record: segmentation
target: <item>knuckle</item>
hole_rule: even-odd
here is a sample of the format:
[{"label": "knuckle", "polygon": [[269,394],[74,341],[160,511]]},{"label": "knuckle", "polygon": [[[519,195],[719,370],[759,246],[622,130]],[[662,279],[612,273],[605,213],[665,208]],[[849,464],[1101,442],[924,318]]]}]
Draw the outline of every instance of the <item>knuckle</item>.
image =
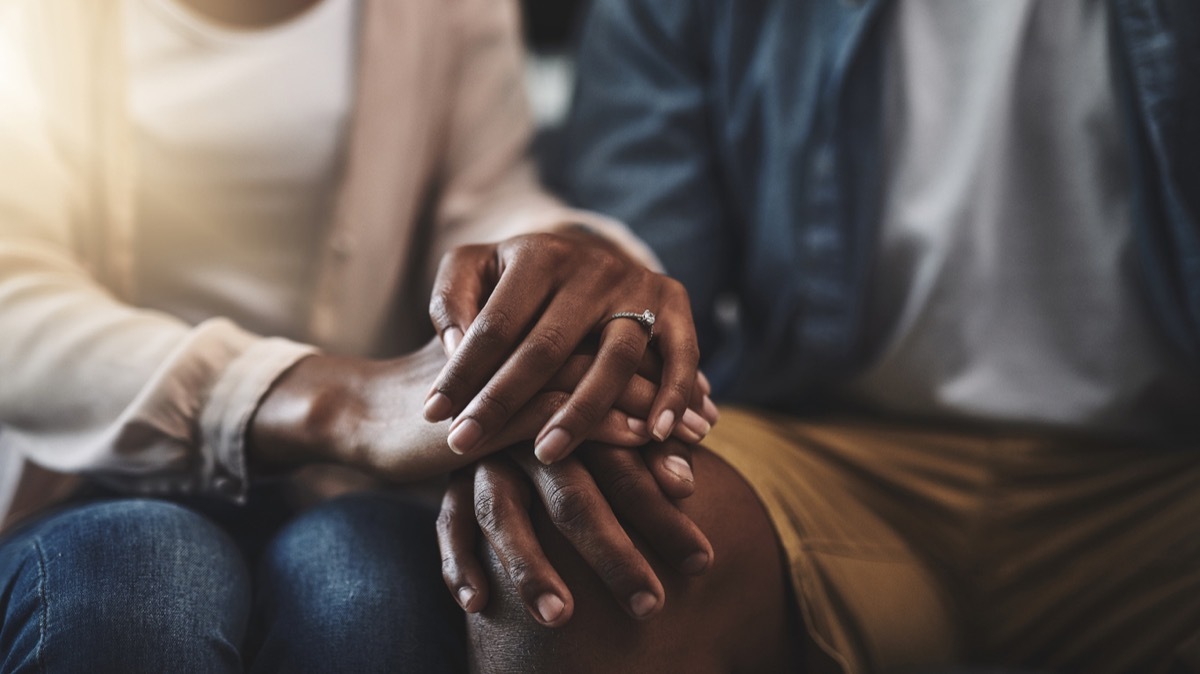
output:
[{"label": "knuckle", "polygon": [[468,377],[468,373],[463,366],[459,365],[457,367],[452,359],[450,367],[446,369],[438,386],[438,390],[443,393],[448,393],[465,390],[471,387],[471,383]]},{"label": "knuckle", "polygon": [[609,586],[619,585],[641,576],[639,565],[635,560],[631,559],[628,553],[613,552],[613,553],[602,557],[596,561],[596,572]]},{"label": "knuckle", "polygon": [[672,277],[664,275],[659,275],[663,286],[663,290],[669,301],[677,302],[681,302],[686,305],[690,302],[689,295],[685,285],[678,280]]},{"label": "knuckle", "polygon": [[611,474],[607,481],[608,490],[612,501],[626,503],[640,499],[646,495],[646,475],[644,471],[631,468],[622,468]]},{"label": "knuckle", "polygon": [[572,483],[555,486],[547,496],[547,510],[551,520],[558,529],[565,532],[570,532],[584,530],[590,522],[593,504],[592,494],[587,490],[579,485]]},{"label": "knuckle", "polygon": [[441,573],[445,583],[452,586],[455,585],[460,574],[458,565],[452,554],[448,553],[442,556],[441,563]]},{"label": "knuckle", "polygon": [[523,349],[525,357],[529,359],[534,367],[549,369],[555,368],[566,360],[574,346],[568,336],[560,327],[548,325],[539,328],[530,334]]},{"label": "knuckle", "polygon": [[615,365],[624,371],[631,372],[635,371],[641,360],[646,347],[644,334],[628,332],[622,332],[613,336],[606,345],[606,357],[611,358]]},{"label": "knuckle", "polygon": [[493,308],[482,313],[476,318],[474,326],[475,331],[475,338],[485,350],[506,346],[512,339],[516,329],[516,321],[512,315],[502,308]]},{"label": "knuckle", "polygon": [[439,288],[432,294],[429,306],[429,314],[435,325],[439,330],[445,327],[449,324],[451,317],[451,308],[446,294],[444,294],[445,289]]},{"label": "knuckle", "polygon": [[513,554],[508,554],[505,567],[514,585],[521,596],[527,596],[532,590],[538,579],[534,566],[528,560],[521,556]]},{"label": "knuckle", "polygon": [[439,537],[449,539],[451,533],[457,520],[457,514],[454,509],[444,507],[439,513],[436,520],[436,527]]},{"label": "knuckle", "polygon": [[489,491],[477,495],[475,501],[475,513],[477,522],[482,529],[489,532],[499,531],[505,509],[504,501]]},{"label": "knuckle", "polygon": [[480,392],[477,397],[479,408],[479,416],[494,419],[509,419],[515,411],[517,406],[515,401],[509,396],[490,386]]},{"label": "knuckle", "polygon": [[604,248],[592,249],[589,262],[597,273],[607,278],[614,277],[623,277],[629,274],[628,264],[622,259],[609,250]]},{"label": "knuckle", "polygon": [[567,412],[564,416],[563,425],[568,426],[581,425],[590,426],[596,424],[608,413],[610,406],[603,404],[599,401],[587,396],[579,397],[569,400]]}]

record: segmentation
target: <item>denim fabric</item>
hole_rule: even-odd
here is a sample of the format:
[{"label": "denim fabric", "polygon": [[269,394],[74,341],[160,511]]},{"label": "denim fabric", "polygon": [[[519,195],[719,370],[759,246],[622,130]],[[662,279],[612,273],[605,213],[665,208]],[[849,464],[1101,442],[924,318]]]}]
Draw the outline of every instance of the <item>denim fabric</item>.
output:
[{"label": "denim fabric", "polygon": [[[465,670],[463,617],[441,583],[432,512],[389,496],[359,495],[326,503],[295,518],[276,534],[261,530],[253,572],[245,551],[212,517],[178,504],[146,499],[111,499],[72,505],[15,531],[0,543],[0,672],[386,672],[399,671],[448,672]],[[222,524],[249,539],[247,528],[232,520]]]},{"label": "denim fabric", "polygon": [[[626,221],[657,251],[670,273],[684,282],[692,296],[706,367],[718,395],[728,400],[798,411],[819,399],[824,386],[843,380],[868,364],[864,321],[881,195],[880,160],[881,20],[891,0],[597,0],[586,25],[578,67],[580,78],[562,152],[569,199]],[[1136,175],[1134,225],[1146,295],[1171,343],[1195,365],[1200,362],[1200,7],[1193,0],[1111,0],[1114,64]],[[722,297],[737,299],[737,318],[721,320]]]}]

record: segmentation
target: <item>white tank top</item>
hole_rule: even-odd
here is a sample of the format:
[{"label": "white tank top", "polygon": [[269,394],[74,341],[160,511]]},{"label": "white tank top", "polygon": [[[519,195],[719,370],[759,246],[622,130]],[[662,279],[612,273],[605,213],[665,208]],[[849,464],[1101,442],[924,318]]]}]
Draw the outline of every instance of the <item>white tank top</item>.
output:
[{"label": "white tank top", "polygon": [[217,25],[171,0],[124,0],[132,118],[137,137],[141,192],[139,206],[137,305],[163,310],[194,323],[219,314],[263,335],[305,338],[314,265],[329,221],[344,154],[349,116],[353,105],[358,0],[324,0],[291,20],[265,29],[243,30]]}]

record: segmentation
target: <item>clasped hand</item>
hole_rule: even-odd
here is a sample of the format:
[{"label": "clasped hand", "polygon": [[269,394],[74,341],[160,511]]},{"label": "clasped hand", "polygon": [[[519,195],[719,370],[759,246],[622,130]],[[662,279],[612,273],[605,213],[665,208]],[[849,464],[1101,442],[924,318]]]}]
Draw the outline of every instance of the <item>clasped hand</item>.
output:
[{"label": "clasped hand", "polygon": [[[708,384],[697,371],[698,350],[687,294],[676,281],[642,267],[608,241],[582,230],[520,237],[499,244],[463,247],[446,256],[440,268],[430,311],[450,359],[428,395],[424,411],[430,422],[453,417],[448,443],[457,453],[485,454],[538,392],[551,383],[579,382],[536,436],[533,453],[525,443],[454,473],[444,499],[438,530],[445,582],[465,610],[476,613],[487,604],[488,584],[475,548],[480,530],[533,617],[549,627],[568,622],[575,606],[572,594],[544,554],[529,516],[535,494],[554,524],[634,618],[646,618],[661,609],[665,598],[662,584],[619,520],[618,516],[678,571],[702,574],[712,561],[712,545],[674,503],[694,490],[688,443],[699,443],[717,419]],[[613,414],[624,414],[632,440],[586,445],[576,458],[567,456],[585,440],[602,440],[597,430],[613,431]],[[656,313],[653,350],[644,326],[633,320],[611,320],[612,314],[645,310]],[[595,357],[582,360],[578,351],[593,338]],[[629,449],[653,439],[644,449]]]}]

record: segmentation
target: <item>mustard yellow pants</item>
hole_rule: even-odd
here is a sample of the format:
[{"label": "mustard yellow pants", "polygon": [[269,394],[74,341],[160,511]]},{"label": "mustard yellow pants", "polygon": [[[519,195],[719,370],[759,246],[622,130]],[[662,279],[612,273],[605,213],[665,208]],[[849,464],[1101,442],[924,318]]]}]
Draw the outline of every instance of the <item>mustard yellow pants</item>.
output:
[{"label": "mustard yellow pants", "polygon": [[1200,447],[1142,447],[1033,434],[983,434],[937,431],[849,421],[817,422],[727,408],[705,444],[729,463],[751,484],[769,513],[790,566],[790,579],[808,636],[848,672],[872,672],[951,663],[1004,664],[1046,670],[1096,673],[1164,671],[1170,663],[1200,671]]}]

